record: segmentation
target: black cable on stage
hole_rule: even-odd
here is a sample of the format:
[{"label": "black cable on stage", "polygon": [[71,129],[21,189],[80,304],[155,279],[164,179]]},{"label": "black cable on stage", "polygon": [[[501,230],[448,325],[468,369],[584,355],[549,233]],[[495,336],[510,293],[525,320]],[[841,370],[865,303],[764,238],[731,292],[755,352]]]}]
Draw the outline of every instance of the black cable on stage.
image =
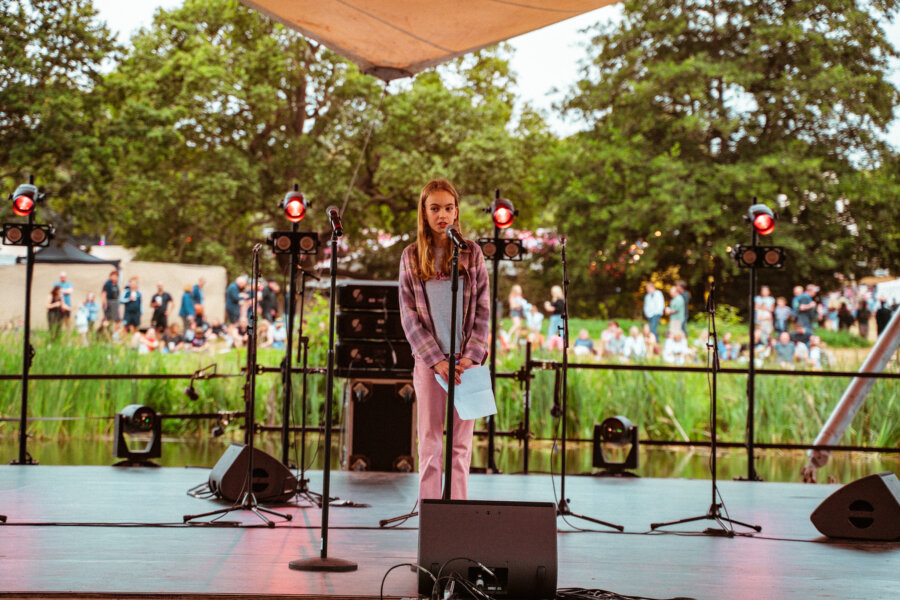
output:
[{"label": "black cable on stage", "polygon": [[[643,596],[627,595],[600,589],[570,588],[561,588],[557,590],[556,600],[665,600]],[[679,596],[674,598],[664,599],[667,600],[696,600],[692,598]]]},{"label": "black cable on stage", "polygon": [[433,581],[437,581],[436,577],[425,568],[415,563],[401,563],[391,566],[385,573],[381,581],[379,600],[384,600],[383,589],[384,591],[384,585],[388,575],[397,568],[404,566],[408,566],[414,569],[422,572],[428,575]]}]

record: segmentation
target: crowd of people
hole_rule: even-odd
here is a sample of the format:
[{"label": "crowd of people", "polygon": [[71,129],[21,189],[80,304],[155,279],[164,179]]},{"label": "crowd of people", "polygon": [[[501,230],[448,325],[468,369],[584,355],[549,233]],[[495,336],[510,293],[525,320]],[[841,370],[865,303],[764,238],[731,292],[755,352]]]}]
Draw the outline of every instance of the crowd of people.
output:
[{"label": "crowd of people", "polygon": [[[754,358],[758,363],[771,362],[785,368],[806,367],[818,370],[834,358],[815,331],[819,328],[836,331],[845,330],[865,338],[869,338],[872,321],[879,336],[898,306],[875,296],[867,286],[851,286],[823,295],[816,285],[794,287],[792,300],[773,296],[768,286],[762,286],[755,300],[755,329],[753,339]],[[709,331],[701,330],[693,341],[689,341],[687,324],[691,299],[685,281],[676,281],[668,290],[669,302],[653,282],[646,284],[643,305],[644,324],[629,326],[627,334],[616,320],[610,320],[598,339],[593,339],[587,329],[581,329],[570,343],[570,350],[576,357],[626,361],[656,358],[667,364],[680,365],[705,361],[709,342]],[[507,301],[511,326],[498,334],[501,352],[514,349],[526,339],[547,350],[562,349],[561,316],[565,309],[561,288],[555,285],[543,307],[549,315],[549,326],[543,331],[544,313],[524,298],[521,286],[512,285]],[[736,341],[730,332],[724,332],[716,341],[720,360],[744,362],[749,360],[750,341]],[[668,323],[664,337],[660,336],[661,322],[667,318]]]},{"label": "crowd of people", "polygon": [[[146,305],[138,277],[131,277],[124,287],[120,287],[118,270],[112,270],[97,297],[94,292],[87,292],[82,303],[75,308],[72,300],[74,289],[65,272],[60,273],[59,279],[52,287],[46,303],[48,325],[52,336],[71,328],[72,322],[85,345],[96,339],[128,343],[140,353],[172,353],[184,351],[207,351],[217,347],[226,349],[243,347],[248,343],[250,318],[253,300],[248,277],[242,274],[227,286],[225,300],[226,321],[206,316],[204,291],[205,281],[202,277],[194,284],[185,285],[176,311],[176,301],[160,281]],[[259,281],[257,292],[257,307],[260,317],[257,339],[258,346],[284,349],[286,343],[286,329],[281,315],[279,299],[280,287],[276,280]],[[146,308],[150,313],[150,326],[142,329],[141,322]]]}]

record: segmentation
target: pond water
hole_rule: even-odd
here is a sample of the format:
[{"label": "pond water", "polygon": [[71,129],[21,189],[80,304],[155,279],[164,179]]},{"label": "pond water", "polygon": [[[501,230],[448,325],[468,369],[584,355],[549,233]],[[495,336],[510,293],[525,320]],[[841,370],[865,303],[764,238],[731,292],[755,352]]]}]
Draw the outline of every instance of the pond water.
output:
[{"label": "pond water", "polygon": [[[645,477],[709,479],[709,448],[676,448],[640,447],[639,466],[634,472]],[[108,465],[114,462],[111,439],[29,440],[27,452],[42,465]],[[161,458],[157,462],[166,467],[213,467],[231,441],[240,441],[239,437],[232,439],[228,435],[218,438],[164,438]],[[863,476],[884,471],[900,472],[900,456],[893,454],[835,452],[827,465],[818,471],[819,481],[826,482],[830,479],[838,483],[847,483]],[[804,451],[756,450],[757,474],[766,481],[800,482],[799,474],[807,459]],[[534,440],[529,447],[529,473],[545,473],[551,471],[551,455],[553,472],[558,473],[560,466],[559,451],[554,452],[552,442]],[[507,439],[497,439],[497,465],[503,473],[522,473],[524,453],[521,442]],[[746,476],[747,458],[745,449],[719,449],[718,454],[718,478],[725,479]],[[568,442],[567,447],[567,473],[582,474],[596,471],[592,466],[593,444],[581,442]],[[317,435],[308,435],[307,440],[307,468],[322,469],[323,459]],[[256,446],[274,456],[280,457],[280,434],[263,432],[256,437]],[[14,436],[0,436],[0,462],[5,463],[18,457],[18,439]],[[477,438],[473,455],[473,467],[484,467],[487,462],[487,441]],[[342,439],[336,435],[333,440],[332,468],[340,468]],[[294,447],[289,454],[292,465],[299,462],[299,449]]]}]

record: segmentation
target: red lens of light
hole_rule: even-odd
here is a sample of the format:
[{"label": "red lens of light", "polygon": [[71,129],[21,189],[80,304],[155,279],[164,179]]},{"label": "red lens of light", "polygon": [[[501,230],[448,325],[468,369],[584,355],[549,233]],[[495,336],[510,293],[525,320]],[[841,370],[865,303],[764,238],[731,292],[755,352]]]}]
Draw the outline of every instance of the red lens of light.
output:
[{"label": "red lens of light", "polygon": [[26,195],[21,195],[16,197],[13,203],[13,209],[15,214],[19,216],[27,216],[33,212],[35,204],[32,198]]},{"label": "red lens of light", "polygon": [[296,198],[288,201],[285,206],[285,216],[290,221],[296,223],[302,220],[305,216],[305,206],[301,199]]},{"label": "red lens of light", "polygon": [[774,219],[768,214],[763,213],[755,216],[753,224],[758,233],[762,235],[769,235],[774,231],[775,227]]},{"label": "red lens of light", "polygon": [[510,209],[501,206],[495,210],[493,217],[494,223],[498,228],[503,229],[510,227],[513,222],[513,213]]}]

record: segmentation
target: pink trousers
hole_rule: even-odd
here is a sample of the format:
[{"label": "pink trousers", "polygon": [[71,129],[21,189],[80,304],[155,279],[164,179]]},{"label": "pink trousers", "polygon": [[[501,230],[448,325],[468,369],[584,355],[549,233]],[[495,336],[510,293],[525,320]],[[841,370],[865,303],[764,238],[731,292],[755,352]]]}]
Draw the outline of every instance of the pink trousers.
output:
[{"label": "pink trousers", "polygon": [[[444,442],[443,430],[446,417],[447,393],[436,380],[434,371],[417,358],[413,376],[416,395],[418,451],[420,484],[419,485],[419,499],[438,499],[442,497]],[[454,412],[454,431],[452,449],[451,499],[463,499],[467,497],[468,477],[471,459],[474,427],[475,420],[463,420]]]}]

